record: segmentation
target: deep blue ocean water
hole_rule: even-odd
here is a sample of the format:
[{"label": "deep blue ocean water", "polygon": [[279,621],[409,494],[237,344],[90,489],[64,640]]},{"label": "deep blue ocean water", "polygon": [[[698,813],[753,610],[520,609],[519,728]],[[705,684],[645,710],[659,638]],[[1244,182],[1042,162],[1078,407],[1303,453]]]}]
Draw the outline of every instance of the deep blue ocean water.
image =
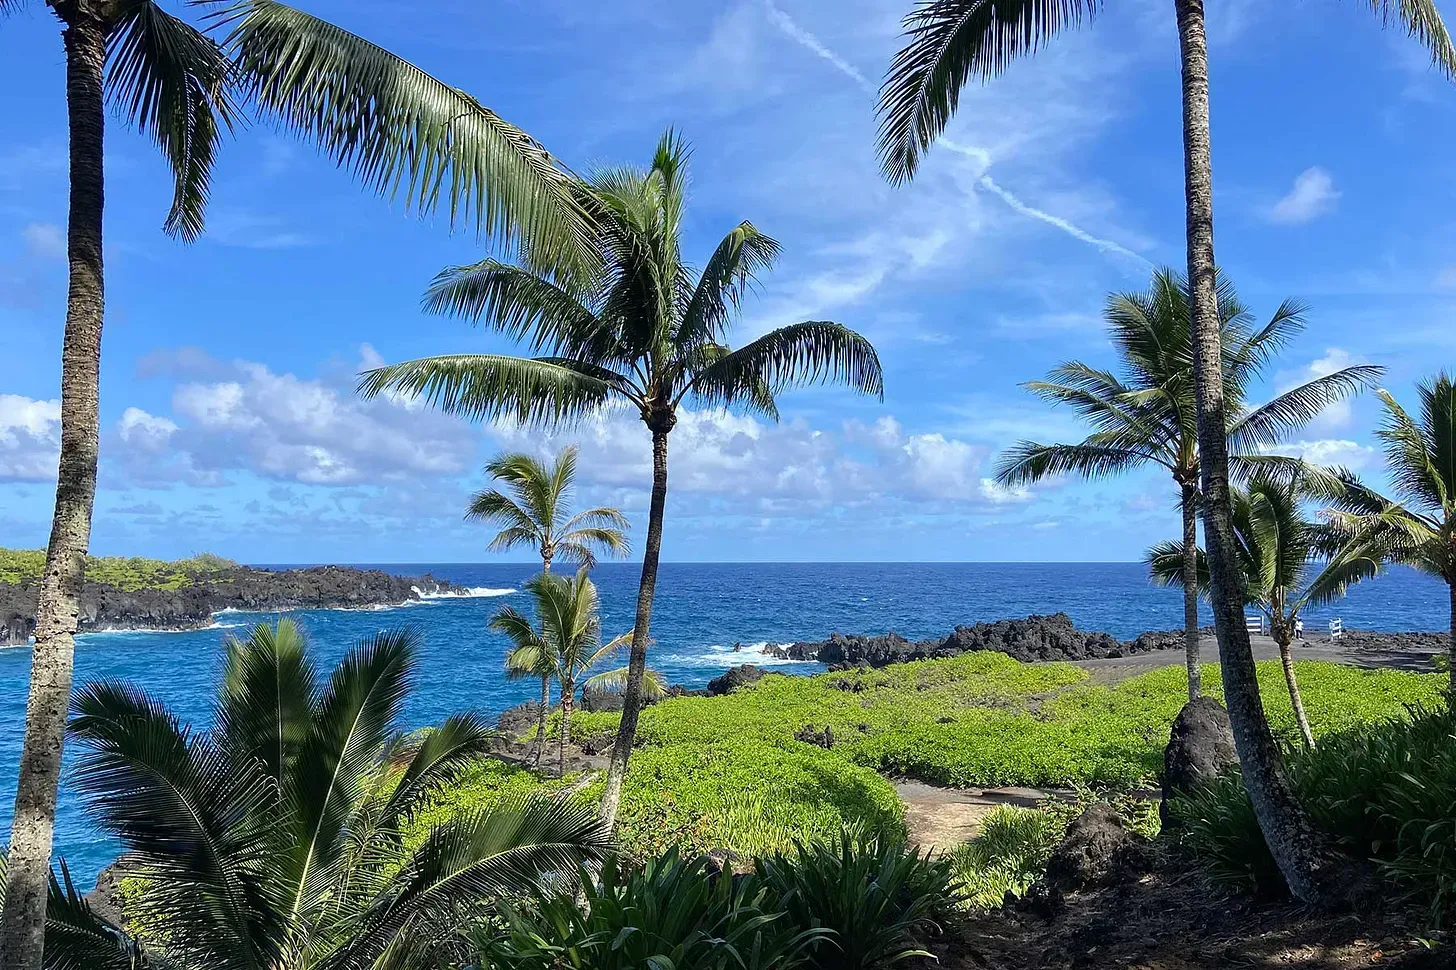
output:
[{"label": "deep blue ocean water", "polygon": [[[963,564],[663,564],[653,618],[651,664],[671,681],[697,687],[736,663],[774,664],[789,672],[815,672],[819,665],[766,659],[756,648],[764,643],[824,639],[830,632],[879,633],[893,630],[913,639],[945,635],[957,624],[1063,610],[1083,629],[1104,630],[1127,640],[1146,630],[1181,626],[1181,592],[1150,587],[1141,564]],[[433,600],[391,609],[359,611],[301,611],[289,614],[306,630],[323,670],[362,637],[402,624],[416,625],[424,635],[421,672],[405,713],[412,727],[433,722],[453,712],[471,709],[494,714],[535,694],[529,683],[507,681],[501,673],[504,639],[486,630],[488,616],[504,602],[526,610],[525,596],[514,591],[537,570],[526,564],[365,564],[403,575],[432,574],[475,589],[479,596]],[[81,636],[76,649],[76,682],[110,678],[127,679],[158,695],[185,721],[206,725],[224,638],[276,615],[224,612],[210,629],[177,633],[113,632]],[[1310,632],[1319,631],[1328,615],[1340,615],[1349,627],[1393,631],[1446,630],[1448,601],[1445,585],[1402,568],[1354,589],[1338,609],[1308,614]],[[30,650],[19,647],[0,650],[0,832],[7,832],[23,728]],[[82,802],[63,786],[58,816],[57,849],[84,885],[117,854],[115,845],[89,823]],[[631,626],[639,566],[603,563],[595,572],[608,637]]]}]

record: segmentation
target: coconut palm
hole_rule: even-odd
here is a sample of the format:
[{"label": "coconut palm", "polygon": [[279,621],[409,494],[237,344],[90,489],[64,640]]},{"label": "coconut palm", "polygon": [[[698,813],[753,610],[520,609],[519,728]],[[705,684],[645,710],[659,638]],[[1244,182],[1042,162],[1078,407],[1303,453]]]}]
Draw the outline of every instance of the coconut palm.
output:
[{"label": "coconut palm", "polygon": [[[1061,364],[1044,380],[1023,385],[1043,399],[1072,407],[1096,430],[1077,444],[1042,444],[1025,440],[1008,450],[999,463],[997,481],[1013,487],[1068,473],[1096,479],[1151,465],[1168,471],[1178,489],[1183,528],[1185,658],[1190,700],[1201,693],[1199,646],[1196,519],[1198,500],[1199,454],[1187,281],[1166,269],[1156,272],[1148,292],[1112,295],[1104,312],[1113,348],[1121,363],[1122,377],[1077,361]],[[1268,456],[1261,451],[1314,419],[1325,407],[1373,383],[1384,370],[1370,365],[1351,366],[1293,388],[1254,408],[1245,403],[1248,389],[1282,347],[1304,327],[1304,306],[1286,300],[1263,327],[1251,327],[1252,315],[1226,278],[1219,281],[1219,310],[1233,467],[1236,475],[1275,465],[1302,467],[1302,463]]]},{"label": "coconut palm", "polygon": [[477,715],[455,715],[425,733],[402,734],[397,723],[416,671],[417,636],[409,630],[381,633],[358,644],[320,684],[300,633],[286,620],[229,642],[210,729],[183,726],[159,700],[126,683],[100,681],[77,690],[70,731],[84,749],[74,775],[99,822],[129,851],[129,915],[144,932],[146,949],[176,967],[216,970],[314,970],[392,966],[422,966],[448,952],[460,928],[490,897],[528,891],[605,855],[609,835],[589,807],[542,797],[510,801],[436,826],[424,835],[406,835],[403,825],[413,810],[488,748],[491,732]]},{"label": "coconut palm", "polygon": [[[504,551],[524,545],[539,551],[544,572],[549,572],[556,557],[589,566],[595,564],[597,551],[624,556],[631,548],[623,532],[630,527],[626,518],[618,509],[599,507],[571,515],[569,500],[574,484],[578,448],[571,445],[560,452],[549,470],[531,455],[517,453],[501,455],[486,465],[487,475],[506,484],[512,496],[495,489],[485,489],[473,495],[465,516],[503,527],[487,547],[492,551]],[[551,682],[556,673],[548,665],[535,672],[524,658],[507,656],[506,668],[509,676],[539,676],[541,689],[536,758],[542,756]]]},{"label": "coconut palm", "polygon": [[[543,573],[529,581],[524,587],[534,600],[539,626],[511,606],[500,608],[490,621],[491,628],[506,635],[514,645],[510,655],[519,666],[535,671],[550,670],[559,682],[562,709],[559,737],[559,769],[564,775],[566,747],[570,740],[570,724],[576,687],[591,670],[626,646],[632,640],[630,631],[602,644],[598,593],[584,566],[572,578]],[[626,682],[627,668],[601,672],[585,681],[587,687],[613,687]],[[662,692],[661,677],[649,670],[644,677],[644,695],[650,698]]]},{"label": "coconut palm", "polygon": [[[48,970],[147,970],[151,965],[144,950],[121,930],[97,916],[74,884],[63,860],[59,876],[52,873],[48,880],[43,966]],[[6,859],[0,854],[0,902],[4,899],[6,888]]]},{"label": "coconut palm", "polygon": [[[1190,285],[1203,515],[1213,582],[1212,605],[1220,649],[1223,686],[1246,786],[1263,832],[1292,894],[1306,902],[1343,904],[1352,884],[1329,839],[1317,831],[1296,799],[1262,709],[1251,647],[1244,625],[1232,526],[1226,436],[1228,421],[1222,374],[1214,362],[1223,360],[1214,255],[1208,59],[1203,0],[1173,0],[1180,47],[1187,269]],[[1102,0],[921,0],[904,20],[906,42],[893,61],[881,91],[879,149],[885,172],[894,183],[913,178],[925,150],[939,137],[955,112],[961,90],[973,77],[988,81],[1002,73],[1016,57],[1033,53],[1061,32],[1090,19],[1102,8]],[[1400,23],[1431,52],[1435,63],[1448,77],[1456,70],[1456,52],[1433,0],[1368,0],[1383,21]]]},{"label": "coconut palm", "polygon": [[419,395],[446,411],[483,419],[505,418],[547,426],[596,413],[612,402],[630,407],[648,427],[652,442],[652,492],[622,716],[603,798],[603,817],[614,821],[639,715],[667,492],[668,440],[683,402],[735,407],[776,419],[775,394],[789,386],[835,380],[868,394],[882,395],[882,374],[875,350],[864,338],[835,322],[811,321],[779,328],[733,351],[726,342],[743,294],[777,257],[779,245],[748,222],[736,226],[718,245],[699,274],[690,269],[681,251],[689,150],[683,140],[670,129],[661,138],[649,169],[619,168],[603,170],[580,183],[581,202],[596,215],[597,245],[607,265],[584,284],[491,259],[442,272],[425,298],[428,309],[463,316],[528,342],[537,357],[461,354],[420,359],[376,369],[364,375],[360,389],[366,397],[390,391]]},{"label": "coconut palm", "polygon": [[[49,862],[68,697],[72,681],[75,627],[91,524],[99,446],[99,373],[104,311],[103,235],[105,102],[109,100],[125,120],[156,141],[174,172],[173,200],[163,228],[186,241],[202,233],[214,158],[221,136],[236,120],[234,92],[262,113],[313,141],[379,193],[402,198],[423,213],[446,209],[451,219],[516,243],[537,262],[570,274],[591,263],[585,215],[565,190],[566,177],[539,144],[468,95],[346,31],[272,0],[240,0],[210,25],[230,29],[222,45],[154,0],[47,0],[60,22],[64,47],[69,135],[68,298],[62,356],[60,457],[55,505],[43,580],[38,595],[30,696],[10,841],[10,887],[0,919],[0,963],[14,970],[37,970],[41,960]],[[27,7],[27,0],[0,0],[0,17]]]},{"label": "coconut palm", "polygon": [[[1339,550],[1338,535],[1326,524],[1306,519],[1302,508],[1308,499],[1329,499],[1328,475],[1274,476],[1261,471],[1243,488],[1232,488],[1233,521],[1245,604],[1259,610],[1268,619],[1271,635],[1279,649],[1283,671],[1298,729],[1305,744],[1313,747],[1313,736],[1297,682],[1291,649],[1296,623],[1305,607],[1322,605],[1342,597],[1350,584],[1377,574],[1381,562],[1354,548]],[[1177,542],[1161,542],[1150,549],[1145,559],[1154,583],[1188,588],[1185,547]],[[1209,592],[1208,565],[1200,551],[1195,549],[1196,591]]]},{"label": "coconut palm", "polygon": [[[1347,475],[1344,490],[1327,513],[1328,520],[1346,542],[1350,553],[1407,565],[1443,580],[1450,590],[1448,661],[1456,661],[1456,388],[1450,375],[1443,372],[1418,386],[1420,415],[1414,418],[1385,389],[1378,392],[1384,411],[1383,425],[1376,433],[1383,444],[1387,469],[1397,497],[1389,499]],[[1448,703],[1456,708],[1456,663],[1449,663]]]}]

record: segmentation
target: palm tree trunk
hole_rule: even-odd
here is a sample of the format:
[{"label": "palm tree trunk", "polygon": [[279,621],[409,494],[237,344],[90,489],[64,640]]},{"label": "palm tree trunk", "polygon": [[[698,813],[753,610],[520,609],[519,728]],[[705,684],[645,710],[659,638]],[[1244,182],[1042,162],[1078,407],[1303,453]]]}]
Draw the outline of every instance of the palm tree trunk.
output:
[{"label": "palm tree trunk", "polygon": [[1297,681],[1292,654],[1290,630],[1281,626],[1276,632],[1276,641],[1279,648],[1282,667],[1298,729],[1306,747],[1314,747],[1314,740]]},{"label": "palm tree trunk", "polygon": [[1456,712],[1456,582],[1448,582],[1450,608],[1449,619],[1448,670],[1448,708]]},{"label": "palm tree trunk", "polygon": [[651,425],[653,440],[653,482],[648,526],[635,620],[630,648],[628,676],[623,695],[623,708],[619,729],[611,757],[601,808],[602,817],[608,828],[614,828],[623,783],[640,713],[651,615],[660,553],[667,486],[668,435],[672,423],[664,420]]},{"label": "palm tree trunk", "polygon": [[1265,839],[1291,892],[1300,900],[1321,906],[1346,903],[1365,881],[1352,878],[1352,861],[1337,854],[1328,839],[1314,827],[1293,793],[1261,703],[1250,641],[1244,626],[1229,491],[1220,323],[1216,302],[1207,52],[1203,0],[1175,0],[1181,55],[1188,275],[1191,295],[1194,342],[1205,544],[1212,582],[1211,601],[1220,651],[1223,688],[1244,781]]},{"label": "palm tree trunk", "polygon": [[73,670],[74,643],[96,485],[99,426],[99,370],[104,309],[103,254],[104,170],[103,166],[105,31],[95,0],[77,0],[66,6],[66,25],[63,33],[66,62],[70,180],[67,253],[69,281],[61,379],[61,447],[54,515],[38,602],[24,740],[8,856],[8,888],[0,921],[0,964],[9,970],[39,970],[42,961],[46,897],[63,742]]},{"label": "palm tree trunk", "polygon": [[1190,482],[1182,484],[1183,565],[1185,654],[1188,683],[1189,700],[1196,700],[1201,694],[1200,638],[1198,602],[1197,530],[1196,526],[1197,504],[1197,487]]},{"label": "palm tree trunk", "polygon": [[539,766],[543,760],[549,708],[549,699],[550,677],[541,677],[541,692],[538,716],[538,728],[535,745],[534,764]]},{"label": "palm tree trunk", "polygon": [[570,740],[570,720],[573,707],[574,683],[564,682],[562,686],[562,720],[560,732],[558,778],[564,778],[565,758],[565,752]]}]

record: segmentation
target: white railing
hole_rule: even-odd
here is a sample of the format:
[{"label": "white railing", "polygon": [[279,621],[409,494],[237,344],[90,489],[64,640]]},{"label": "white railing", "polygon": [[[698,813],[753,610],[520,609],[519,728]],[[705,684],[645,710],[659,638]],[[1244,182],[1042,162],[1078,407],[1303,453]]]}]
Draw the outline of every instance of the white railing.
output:
[{"label": "white railing", "polygon": [[1339,639],[1343,633],[1342,619],[1337,617],[1333,619],[1329,622],[1329,628],[1331,639]]},{"label": "white railing", "polygon": [[1264,626],[1264,617],[1261,615],[1246,615],[1245,619],[1246,623],[1246,631],[1251,635],[1263,635],[1265,631]]}]

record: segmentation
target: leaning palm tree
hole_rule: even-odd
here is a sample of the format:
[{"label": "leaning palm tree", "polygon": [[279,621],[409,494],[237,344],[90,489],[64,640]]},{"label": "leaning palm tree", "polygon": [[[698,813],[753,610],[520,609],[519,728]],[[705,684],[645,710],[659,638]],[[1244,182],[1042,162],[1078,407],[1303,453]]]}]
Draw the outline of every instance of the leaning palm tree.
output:
[{"label": "leaning palm tree", "polygon": [[1360,554],[1409,566],[1443,580],[1450,590],[1448,703],[1456,709],[1456,385],[1450,375],[1444,372],[1417,387],[1422,404],[1418,419],[1410,415],[1386,390],[1379,391],[1384,411],[1383,425],[1376,433],[1383,443],[1387,468],[1397,498],[1387,498],[1347,475],[1346,486],[1327,514],[1330,525],[1338,531],[1352,554]]},{"label": "leaning palm tree", "polygon": [[[487,474],[508,486],[511,496],[497,489],[484,489],[473,496],[466,511],[466,519],[482,520],[502,527],[487,548],[492,551],[504,551],[524,545],[539,551],[544,572],[549,572],[556,557],[587,566],[595,564],[597,551],[624,556],[631,548],[624,531],[630,527],[626,518],[618,509],[598,507],[572,515],[569,502],[575,479],[577,448],[571,445],[560,452],[549,469],[531,455],[516,453],[501,455],[486,465]],[[532,659],[524,656],[506,658],[507,676],[538,676],[541,686],[536,758],[542,757],[551,682],[556,673],[549,661],[534,671]]]},{"label": "leaning palm tree", "polygon": [[[1329,474],[1309,475],[1302,470],[1292,475],[1272,475],[1260,470],[1245,487],[1231,489],[1233,517],[1244,603],[1260,611],[1269,621],[1270,633],[1279,649],[1283,671],[1297,727],[1306,746],[1313,746],[1314,740],[1297,681],[1292,653],[1295,625],[1304,609],[1325,604],[1343,596],[1350,585],[1379,573],[1381,561],[1354,547],[1341,548],[1338,534],[1324,523],[1307,520],[1302,506],[1310,499],[1330,499]],[[1181,543],[1166,541],[1151,547],[1145,559],[1154,583],[1187,588],[1186,550]],[[1208,565],[1200,550],[1195,550],[1196,592],[1209,593]]]},{"label": "leaning palm tree", "polygon": [[[1196,521],[1198,501],[1199,454],[1188,287],[1187,282],[1166,268],[1155,273],[1148,292],[1112,295],[1104,312],[1114,350],[1121,362],[1122,377],[1075,360],[1058,366],[1046,379],[1024,385],[1042,399],[1072,407],[1096,430],[1079,444],[1017,443],[1000,460],[996,480],[1005,485],[1022,485],[1067,473],[1096,479],[1143,467],[1159,467],[1169,473],[1178,489],[1182,526],[1185,657],[1190,701],[1201,694],[1198,602]],[[1252,314],[1239,300],[1227,278],[1219,280],[1219,310],[1232,466],[1236,476],[1274,465],[1303,469],[1303,463],[1266,455],[1262,451],[1315,418],[1327,406],[1370,385],[1384,372],[1379,366],[1355,365],[1299,385],[1254,408],[1246,404],[1247,391],[1283,346],[1304,327],[1304,306],[1286,300],[1263,327],[1251,327]]]},{"label": "leaning palm tree", "polygon": [[[570,722],[577,685],[592,669],[621,650],[632,639],[630,631],[602,644],[598,592],[585,566],[572,578],[543,573],[524,585],[533,598],[539,625],[508,605],[492,616],[491,628],[506,635],[514,645],[511,654],[522,667],[552,671],[559,683],[562,710],[559,737],[559,771],[565,773],[565,750],[570,741]],[[600,672],[586,681],[587,686],[608,687],[626,682],[627,668]],[[661,678],[650,669],[644,676],[644,695],[650,697],[662,694]]]},{"label": "leaning palm tree", "polygon": [[680,240],[685,211],[688,147],[671,129],[662,136],[649,169],[621,168],[602,170],[578,185],[582,205],[593,212],[604,268],[583,282],[490,259],[441,273],[425,298],[429,310],[460,315],[526,341],[539,357],[463,354],[424,358],[366,372],[360,386],[365,397],[393,391],[419,395],[448,412],[484,419],[509,418],[523,423],[556,424],[599,412],[610,403],[623,404],[641,417],[652,439],[652,493],[621,722],[601,805],[604,818],[614,821],[640,710],[667,490],[669,436],[684,402],[733,407],[776,418],[775,394],[789,386],[835,380],[866,393],[882,395],[882,374],[876,353],[867,340],[837,323],[812,321],[779,328],[733,351],[727,345],[728,332],[744,293],[778,255],[778,244],[746,221],[736,226],[718,245],[699,274],[684,261]]},{"label": "leaning palm tree", "polygon": [[[72,680],[75,628],[94,503],[99,442],[99,373],[104,311],[103,231],[105,101],[159,145],[174,172],[173,201],[163,228],[187,241],[201,233],[216,148],[237,117],[234,96],[314,142],[381,194],[402,198],[423,213],[447,209],[452,223],[472,224],[565,274],[593,265],[585,215],[566,190],[566,176],[536,142],[468,95],[344,30],[272,0],[239,0],[206,26],[230,29],[221,45],[153,0],[48,0],[63,29],[69,132],[68,292],[61,379],[61,438],[57,490],[44,574],[38,596],[30,697],[10,841],[10,889],[0,914],[0,964],[15,970],[38,970],[42,954],[45,900],[67,701]],[[0,0],[0,16],[25,8],[28,0]]]},{"label": "leaning palm tree", "polygon": [[[1187,270],[1190,283],[1203,513],[1214,586],[1212,600],[1226,701],[1245,780],[1261,828],[1292,894],[1306,902],[1341,904],[1351,888],[1343,860],[1302,809],[1290,785],[1261,705],[1251,647],[1243,623],[1231,520],[1225,390],[1217,362],[1223,358],[1217,301],[1214,245],[1208,62],[1203,0],[1174,0],[1180,50],[1185,192]],[[955,112],[961,90],[973,77],[988,81],[1003,72],[1015,58],[1034,52],[1063,30],[1075,27],[1101,9],[1103,0],[922,0],[905,19],[906,44],[895,57],[881,91],[879,148],[885,172],[895,183],[913,178],[925,150],[939,137]],[[1384,20],[1398,22],[1431,51],[1435,63],[1448,78],[1456,71],[1456,52],[1433,0],[1368,0]]]},{"label": "leaning palm tree", "polygon": [[462,925],[491,898],[528,891],[605,855],[609,836],[590,806],[540,797],[511,801],[440,824],[422,835],[405,833],[410,814],[489,747],[491,731],[476,715],[455,715],[427,732],[402,733],[398,721],[416,669],[417,636],[405,629],[361,641],[320,684],[301,635],[287,620],[255,627],[246,641],[230,640],[210,728],[196,730],[180,723],[159,700],[126,683],[100,681],[77,691],[71,730],[84,749],[75,770],[76,783],[100,823],[128,850],[128,919],[144,935],[145,950],[172,965],[220,970],[365,970],[385,966],[442,964]]},{"label": "leaning palm tree", "polygon": [[557,677],[556,657],[551,651],[539,649],[536,644],[515,645],[507,654],[504,661],[505,672],[508,679],[532,678],[538,681],[541,689],[538,705],[537,731],[533,750],[529,756],[531,765],[539,765],[544,756],[546,732],[550,706],[550,686]]}]

